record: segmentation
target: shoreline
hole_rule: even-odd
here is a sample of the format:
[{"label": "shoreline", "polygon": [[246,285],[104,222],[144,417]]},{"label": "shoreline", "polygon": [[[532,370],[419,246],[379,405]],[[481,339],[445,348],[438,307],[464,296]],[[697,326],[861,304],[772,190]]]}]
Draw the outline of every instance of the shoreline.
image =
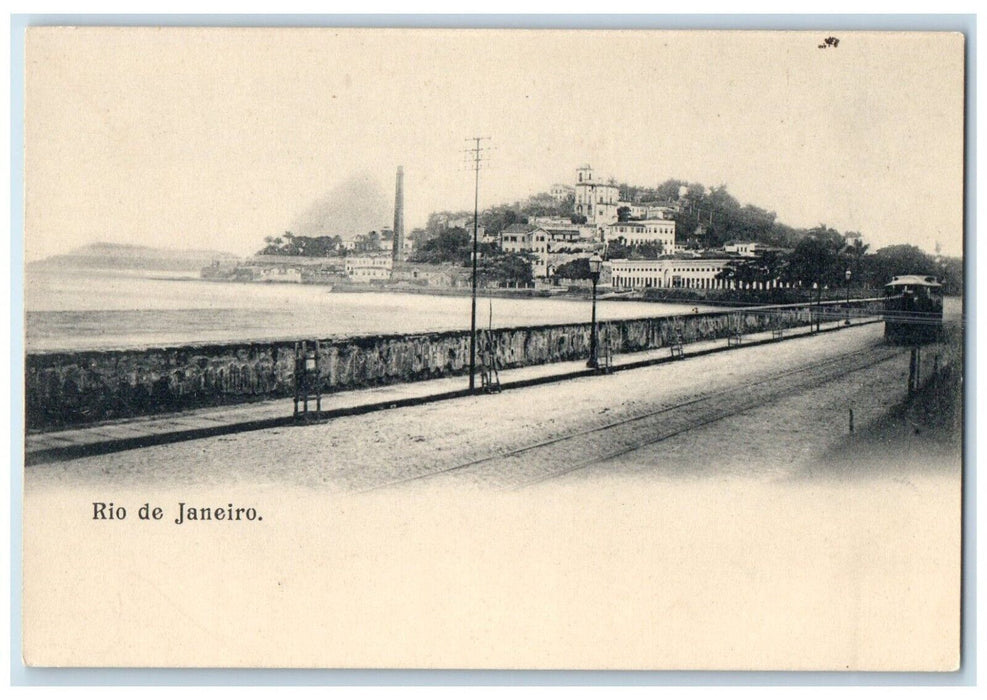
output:
[{"label": "shoreline", "polygon": [[[708,290],[688,288],[654,288],[618,290],[599,285],[596,300],[671,304],[685,306],[705,305],[718,307],[772,305],[791,303],[816,303],[815,294],[809,290],[780,288],[761,290]],[[403,293],[434,296],[472,296],[471,287],[434,287],[407,285],[380,285],[339,282],[330,283],[308,282],[251,281],[228,279],[154,277],[159,280],[216,282],[266,286],[272,285],[310,287],[325,287],[332,293]],[[575,286],[545,288],[477,288],[477,298],[485,297],[515,299],[556,299],[586,301],[592,298],[591,288]],[[820,303],[842,301],[847,297],[843,289],[825,289]],[[883,295],[883,289],[867,289],[851,291],[850,300],[866,299]]]},{"label": "shoreline", "polygon": [[[226,279],[163,277],[156,277],[152,279],[175,281],[198,281],[212,283],[227,283],[264,286],[269,285],[309,287],[325,287],[331,293],[395,293],[434,296],[472,296],[472,289],[468,287],[441,287],[357,284],[351,283],[287,282],[267,281],[261,282]],[[543,299],[586,300],[591,297],[590,289],[566,288],[490,288],[482,287],[477,289],[477,299],[486,297],[515,299]],[[657,301],[643,298],[638,291],[597,293],[598,301],[626,300],[653,303]],[[672,301],[660,303],[680,303]],[[690,303],[682,300],[683,305]]]},{"label": "shoreline", "polygon": [[[806,290],[776,288],[769,290],[707,290],[687,288],[649,288],[618,291],[600,284],[596,300],[671,304],[685,307],[703,305],[720,307],[770,305],[789,303],[812,303],[816,301],[814,293]],[[391,293],[447,297],[468,297],[472,295],[471,287],[433,287],[408,284],[390,284],[384,285],[353,283],[344,281],[324,282],[253,281],[224,278],[205,278],[197,271],[188,271],[188,276],[182,276],[181,271],[114,268],[64,268],[56,272],[84,273],[111,273],[157,281],[217,283],[262,287],[307,288],[324,288],[329,293],[363,294],[368,293]],[[544,288],[516,288],[482,287],[477,289],[477,298],[528,299],[552,299],[586,301],[591,300],[591,288],[573,285]],[[826,289],[821,299],[822,303],[840,301],[846,297],[843,289]],[[851,290],[850,299],[864,299],[882,295],[883,289]],[[45,269],[46,274],[57,271]]]}]

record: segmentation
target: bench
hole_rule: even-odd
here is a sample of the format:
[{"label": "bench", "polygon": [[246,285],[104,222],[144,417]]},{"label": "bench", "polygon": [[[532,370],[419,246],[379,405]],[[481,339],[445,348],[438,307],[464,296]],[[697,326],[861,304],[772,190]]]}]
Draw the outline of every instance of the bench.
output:
[{"label": "bench", "polygon": [[683,344],[684,346],[684,340],[681,332],[677,331],[671,341],[669,347],[670,347],[671,357],[674,359],[683,359],[684,357]]}]

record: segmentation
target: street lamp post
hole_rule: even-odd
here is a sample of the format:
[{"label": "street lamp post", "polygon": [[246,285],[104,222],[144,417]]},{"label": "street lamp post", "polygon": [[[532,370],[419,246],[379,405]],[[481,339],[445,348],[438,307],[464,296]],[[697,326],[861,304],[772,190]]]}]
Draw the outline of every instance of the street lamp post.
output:
[{"label": "street lamp post", "polygon": [[846,317],[844,325],[848,326],[852,324],[850,324],[850,293],[849,288],[852,272],[850,268],[845,271],[846,289]]},{"label": "street lamp post", "polygon": [[[820,332],[821,320],[821,289],[822,287],[821,282],[817,281],[814,285],[816,289],[816,332]],[[810,325],[810,332],[811,330],[811,323]]]},{"label": "street lamp post", "polygon": [[589,266],[592,282],[592,318],[591,325],[590,356],[586,366],[595,369],[599,367],[596,313],[597,283],[598,284],[602,262],[602,258],[598,255],[593,255],[589,260]]}]

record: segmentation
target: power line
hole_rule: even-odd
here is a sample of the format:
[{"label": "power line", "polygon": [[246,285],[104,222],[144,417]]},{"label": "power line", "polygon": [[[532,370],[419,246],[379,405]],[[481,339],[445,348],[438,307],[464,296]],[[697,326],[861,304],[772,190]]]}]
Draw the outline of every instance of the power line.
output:
[{"label": "power line", "polygon": [[465,139],[469,142],[473,142],[472,146],[466,149],[466,153],[472,153],[473,157],[475,181],[475,187],[472,252],[471,314],[470,355],[469,378],[469,389],[472,393],[475,389],[476,343],[477,260],[478,254],[478,208],[479,174],[481,162],[483,158],[483,152],[489,150],[481,146],[483,141],[489,141],[491,137],[482,137],[478,136]]}]

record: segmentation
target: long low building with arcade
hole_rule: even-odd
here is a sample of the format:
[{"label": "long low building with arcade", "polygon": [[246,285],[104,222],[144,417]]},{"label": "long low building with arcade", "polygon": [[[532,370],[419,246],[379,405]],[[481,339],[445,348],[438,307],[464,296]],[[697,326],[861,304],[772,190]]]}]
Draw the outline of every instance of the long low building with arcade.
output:
[{"label": "long low building with arcade", "polygon": [[[737,258],[667,258],[665,259],[643,259],[639,260],[617,259],[604,262],[603,279],[609,278],[609,284],[615,289],[674,288],[695,289],[728,289],[737,288],[738,284],[735,280],[721,279],[717,277],[727,264]],[[753,283],[753,288],[774,288],[783,285],[776,280],[764,283]]]}]

